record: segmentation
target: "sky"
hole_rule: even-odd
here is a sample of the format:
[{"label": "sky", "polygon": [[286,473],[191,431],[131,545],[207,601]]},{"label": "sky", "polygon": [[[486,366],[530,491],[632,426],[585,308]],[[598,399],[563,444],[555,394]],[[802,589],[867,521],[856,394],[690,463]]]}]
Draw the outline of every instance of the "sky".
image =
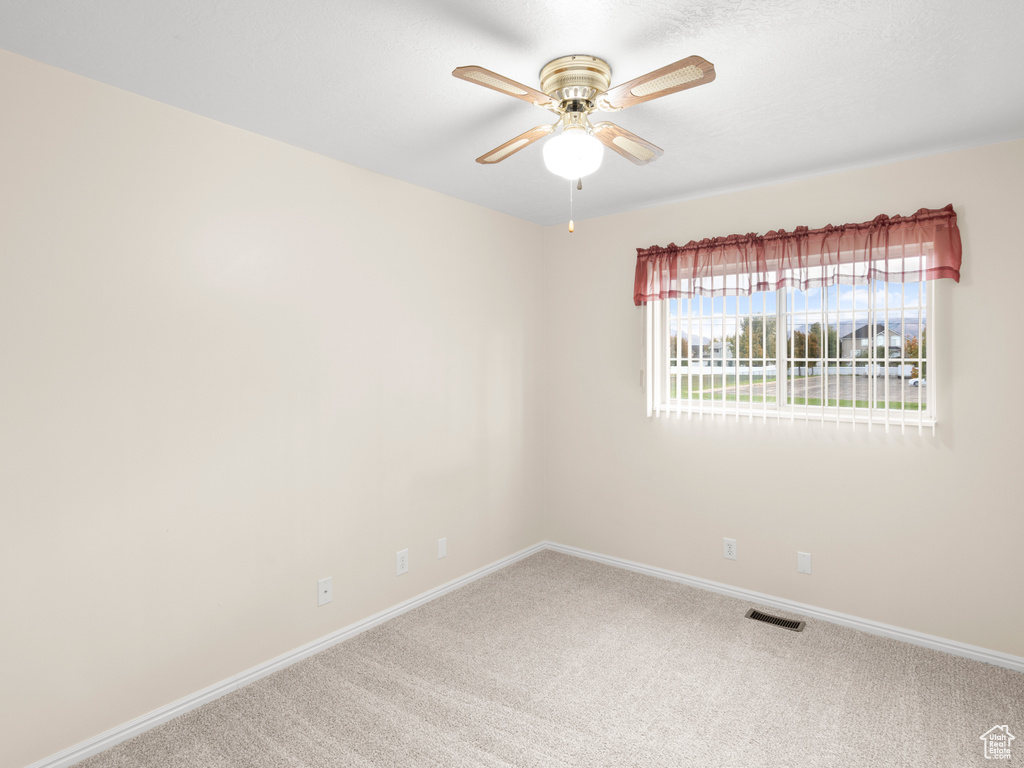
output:
[{"label": "sky", "polygon": [[[916,283],[876,283],[872,286],[831,286],[827,288],[787,289],[786,294],[789,307],[788,330],[803,330],[814,323],[828,322],[833,327],[839,326],[841,336],[869,322],[873,305],[875,322],[880,325],[884,324],[887,310],[891,329],[905,328],[907,336],[917,336],[919,328],[926,324],[926,309],[919,304],[919,298],[927,300],[927,292]],[[695,342],[735,335],[739,320],[749,315],[756,317],[776,315],[778,294],[773,291],[752,294],[751,296],[703,297],[669,301],[670,335],[678,335],[679,329]],[[681,321],[677,323],[677,303]]]}]

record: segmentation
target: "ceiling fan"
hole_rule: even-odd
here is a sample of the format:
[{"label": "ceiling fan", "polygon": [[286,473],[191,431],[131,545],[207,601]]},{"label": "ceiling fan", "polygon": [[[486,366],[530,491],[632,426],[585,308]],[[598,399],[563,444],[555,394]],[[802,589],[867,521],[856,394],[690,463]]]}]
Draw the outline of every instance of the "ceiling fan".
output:
[{"label": "ceiling fan", "polygon": [[558,58],[545,65],[540,72],[540,91],[478,66],[457,67],[452,74],[456,77],[526,101],[549,110],[560,117],[558,121],[530,129],[477,158],[476,162],[487,165],[498,163],[552,133],[561,125],[562,132],[544,145],[544,162],[550,171],[574,181],[594,171],[600,166],[604,145],[636,165],[644,165],[660,157],[664,150],[612,122],[603,121],[592,123],[589,116],[596,111],[615,112],[637,104],[708,83],[716,78],[713,64],[698,56],[690,56],[610,89],[611,67],[602,59],[587,55],[571,55]]}]

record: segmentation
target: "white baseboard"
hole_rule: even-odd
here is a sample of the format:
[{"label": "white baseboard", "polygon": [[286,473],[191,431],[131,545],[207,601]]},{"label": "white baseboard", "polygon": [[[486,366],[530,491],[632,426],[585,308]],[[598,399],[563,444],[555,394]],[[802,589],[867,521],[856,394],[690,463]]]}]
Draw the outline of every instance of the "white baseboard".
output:
[{"label": "white baseboard", "polygon": [[552,542],[544,541],[544,548],[710,591],[747,601],[826,621],[876,635],[882,636],[1024,673],[1024,657],[999,652],[931,635],[780,598],[765,594],[630,561]]},{"label": "white baseboard", "polygon": [[667,580],[811,617],[870,633],[883,636],[1024,673],[1024,658],[856,617],[732,586],[573,547],[545,541],[495,562],[250,669],[32,764],[26,768],[67,768],[83,760],[316,653],[344,641],[369,629],[544,549],[548,549]]},{"label": "white baseboard", "polygon": [[31,764],[28,768],[66,768],[196,708],[363,632],[491,573],[542,550],[545,545],[537,544],[472,572],[309,643],[241,673],[107,731],[58,753]]}]

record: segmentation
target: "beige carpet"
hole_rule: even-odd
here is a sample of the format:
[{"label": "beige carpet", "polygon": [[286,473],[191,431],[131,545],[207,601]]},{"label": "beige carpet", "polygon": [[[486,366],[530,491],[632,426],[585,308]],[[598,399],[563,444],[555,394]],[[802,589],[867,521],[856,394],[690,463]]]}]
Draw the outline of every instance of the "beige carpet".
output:
[{"label": "beige carpet", "polygon": [[[578,768],[582,766],[759,766],[842,767],[925,766],[932,768],[1024,764],[1024,675],[813,620],[799,634],[744,618],[748,603],[546,550],[79,764],[91,768],[151,768],[401,766],[532,766]],[[1011,762],[984,760],[980,734],[1005,723],[1018,738]]]}]

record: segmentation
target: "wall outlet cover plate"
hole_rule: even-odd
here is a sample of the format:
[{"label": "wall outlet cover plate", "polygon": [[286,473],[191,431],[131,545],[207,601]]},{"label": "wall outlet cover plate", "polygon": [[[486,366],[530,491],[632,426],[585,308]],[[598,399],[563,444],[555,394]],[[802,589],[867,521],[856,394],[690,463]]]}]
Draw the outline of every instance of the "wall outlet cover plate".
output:
[{"label": "wall outlet cover plate", "polygon": [[737,560],[737,544],[735,539],[723,538],[724,548],[723,556],[728,559]]},{"label": "wall outlet cover plate", "polygon": [[798,552],[798,559],[797,568],[799,573],[811,574],[811,554],[802,552]]},{"label": "wall outlet cover plate", "polygon": [[318,588],[318,606],[322,606],[331,602],[333,598],[332,577],[327,577],[322,579],[318,580],[317,584]]}]

